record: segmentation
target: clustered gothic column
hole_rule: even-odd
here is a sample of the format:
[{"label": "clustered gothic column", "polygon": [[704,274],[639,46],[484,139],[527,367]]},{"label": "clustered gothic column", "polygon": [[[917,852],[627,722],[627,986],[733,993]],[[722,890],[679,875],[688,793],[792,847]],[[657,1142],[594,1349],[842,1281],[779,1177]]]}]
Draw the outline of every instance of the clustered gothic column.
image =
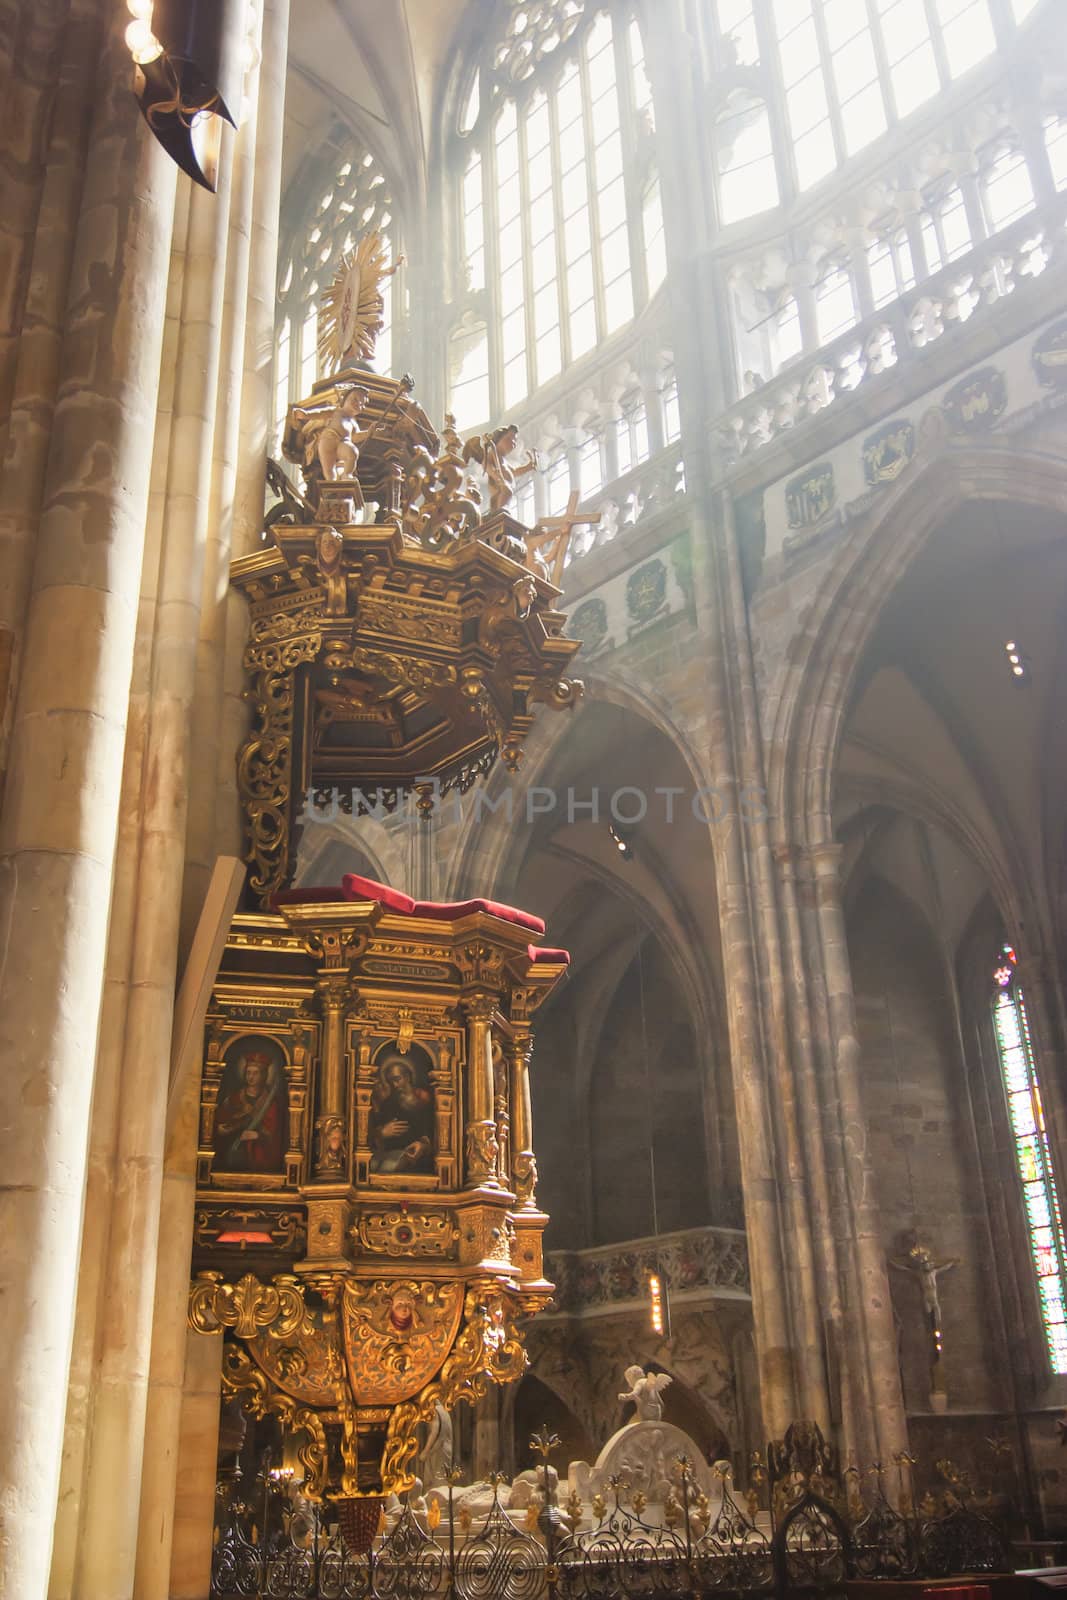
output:
[{"label": "clustered gothic column", "polygon": [[[813,1419],[864,1460],[903,1444],[904,1420],[899,1374],[884,1340],[889,1312],[887,1273],[870,1228],[871,1184],[865,1145],[858,1126],[859,1062],[849,1040],[847,954],[831,926],[831,909],[825,898],[817,915],[813,865],[795,845],[794,828],[808,819],[776,816],[741,803],[741,795],[767,795],[766,747],[732,495],[720,489],[723,475],[713,441],[712,422],[731,397],[732,351],[714,317],[705,287],[719,269],[714,257],[714,200],[688,152],[700,149],[701,112],[694,94],[680,92],[670,41],[686,26],[679,0],[665,0],[662,24],[646,40],[659,132],[682,157],[662,169],[665,226],[672,265],[675,352],[679,383],[696,625],[704,645],[704,720],[692,734],[703,764],[698,781],[733,801],[709,830],[719,904],[725,995],[751,1277],[760,1395],[766,1433],[776,1438],[798,1416]],[[811,313],[813,293],[800,284],[797,295],[803,322]]]},{"label": "clustered gothic column", "polygon": [[[825,1428],[836,1426],[846,1454],[888,1460],[907,1443],[886,1266],[880,1240],[860,1088],[860,1061],[835,849],[801,850],[788,844],[789,820],[737,805],[728,825],[713,826],[734,1077],[762,1403],[767,1431],[776,1438],[795,1416],[811,1417]],[[698,599],[706,596],[712,691],[711,777],[719,792],[765,792],[765,768],[731,506],[726,496],[709,543],[712,570],[693,560]],[[773,1359],[770,1336],[783,1340]]]},{"label": "clustered gothic column", "polygon": [[[1,501],[0,740],[10,724],[10,772],[0,817],[0,1058],[0,1106],[9,1182],[0,1195],[0,1314],[11,1372],[0,1406],[8,1446],[0,1476],[0,1591],[23,1600],[149,1600],[206,1594],[211,1532],[210,1492],[197,1574],[170,1581],[176,1483],[181,1475],[189,1505],[205,1500],[178,1459],[215,1455],[196,1419],[217,1405],[217,1375],[190,1360],[187,1412],[181,1406],[192,1207],[184,1187],[175,1210],[161,1210],[188,797],[200,777],[197,839],[206,868],[188,894],[190,937],[217,849],[215,765],[190,767],[191,732],[198,703],[216,708],[224,669],[219,600],[211,607],[211,672],[197,671],[202,610],[226,582],[231,498],[248,460],[236,437],[265,445],[252,469],[261,503],[270,382],[242,391],[250,280],[273,308],[288,0],[264,0],[264,115],[257,115],[257,71],[249,72],[245,124],[229,145],[217,197],[193,190],[146,131],[132,95],[125,9],[109,0],[67,0],[19,10],[18,27],[0,28],[0,79],[28,111],[24,167],[0,228],[0,438],[6,454]],[[257,322],[259,375],[272,354]],[[93,1193],[85,1199],[91,1140]]]},{"label": "clustered gothic column", "polygon": [[5,1145],[5,1183],[0,1200],[0,1326],[10,1380],[0,1396],[0,1421],[6,1442],[0,1485],[0,1590],[23,1600],[42,1600],[46,1594],[59,1475],[93,1081],[92,1060],[100,1011],[150,460],[144,441],[152,436],[176,173],[161,151],[142,137],[128,87],[129,58],[119,33],[108,40],[95,73],[96,106],[77,221],[58,374],[12,729],[10,774],[0,821],[0,1059],[0,1119]]},{"label": "clustered gothic column", "polygon": [[840,879],[841,846],[831,843],[810,849],[815,888],[815,905],[822,952],[821,976],[825,985],[832,1038],[832,1080],[838,1126],[851,1246],[858,1285],[857,1311],[868,1368],[870,1406],[879,1459],[890,1461],[907,1443],[896,1340],[866,1123],[861,1097],[861,1049],[858,1037]]},{"label": "clustered gothic column", "polygon": [[[216,409],[215,442],[201,597],[191,741],[198,758],[195,772],[190,773],[181,954],[189,950],[191,921],[212,908],[204,896],[213,860],[237,844],[230,831],[218,828],[218,770],[223,769],[218,708],[226,666],[228,579],[237,493],[262,495],[270,404],[261,385],[244,386],[247,342],[253,328],[258,348],[263,344],[256,314],[266,278],[273,282],[276,265],[289,0],[264,0],[260,22],[261,66],[246,82],[245,116],[234,152]],[[218,1416],[218,1352],[208,1353],[186,1324],[189,1261],[192,1247],[199,1100],[196,1072],[189,1070],[185,1093],[174,1083],[168,1108],[135,1587],[136,1600],[197,1600],[208,1591],[210,1555],[203,1550],[204,1527],[195,1512],[215,1490]],[[238,865],[230,856],[227,878],[230,899],[237,891]],[[217,931],[230,920],[222,907],[209,925]],[[232,645],[239,661],[244,639],[235,629]]]}]

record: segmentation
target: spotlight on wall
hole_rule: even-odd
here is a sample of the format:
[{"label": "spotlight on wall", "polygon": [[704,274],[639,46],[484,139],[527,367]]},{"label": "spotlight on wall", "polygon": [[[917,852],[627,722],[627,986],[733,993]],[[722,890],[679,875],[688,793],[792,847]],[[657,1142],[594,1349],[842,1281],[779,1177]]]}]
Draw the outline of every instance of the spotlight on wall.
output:
[{"label": "spotlight on wall", "polygon": [[634,852],[628,841],[621,835],[613,824],[609,824],[609,833],[613,843],[623,860],[629,862],[634,859]]},{"label": "spotlight on wall", "polygon": [[223,120],[236,129],[241,111],[244,75],[250,59],[250,0],[126,0],[132,18],[125,35],[136,69],[134,93],[150,130],[181,170],[197,183],[214,193],[217,187]]}]

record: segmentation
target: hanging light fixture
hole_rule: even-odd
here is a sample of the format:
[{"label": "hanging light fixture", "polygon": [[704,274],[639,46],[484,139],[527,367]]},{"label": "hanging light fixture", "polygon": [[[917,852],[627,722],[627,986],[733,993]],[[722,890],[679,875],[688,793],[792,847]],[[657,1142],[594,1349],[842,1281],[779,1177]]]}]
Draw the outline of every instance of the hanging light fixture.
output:
[{"label": "hanging light fixture", "polygon": [[614,846],[624,861],[631,862],[634,858],[634,851],[628,840],[619,832],[613,824],[608,824],[608,831]]},{"label": "hanging light fixture", "polygon": [[656,1268],[649,1276],[650,1320],[652,1329],[658,1338],[668,1341],[672,1338],[668,1282],[658,1262]]},{"label": "hanging light fixture", "polygon": [[1012,678],[1017,685],[1029,682],[1029,658],[1015,639],[1006,642],[1004,646]]},{"label": "hanging light fixture", "polygon": [[135,95],[150,130],[178,166],[197,183],[214,193],[217,187],[223,121],[237,128],[243,100],[243,78],[251,56],[250,21],[255,19],[249,0],[126,0],[131,19],[125,37],[136,67]]}]

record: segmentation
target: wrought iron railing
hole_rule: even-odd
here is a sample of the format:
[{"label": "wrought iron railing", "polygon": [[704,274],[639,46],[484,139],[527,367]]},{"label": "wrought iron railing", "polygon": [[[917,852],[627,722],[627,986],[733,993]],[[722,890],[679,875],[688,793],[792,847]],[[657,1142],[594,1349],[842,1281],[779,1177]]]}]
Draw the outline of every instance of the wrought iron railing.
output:
[{"label": "wrought iron railing", "polygon": [[898,1458],[897,1505],[890,1504],[881,1468],[837,1474],[780,1446],[769,1446],[766,1465],[756,1456],[753,1487],[742,1497],[734,1493],[728,1463],[717,1464],[722,1501],[710,1505],[685,1457],[678,1457],[666,1506],[653,1509],[619,1477],[609,1480],[607,1495],[584,1508],[573,1491],[560,1508],[546,1454],[560,1442],[543,1430],[533,1441],[546,1455],[542,1489],[520,1519],[501,1504],[501,1476],[492,1480],[489,1509],[473,1520],[461,1504],[457,1474],[432,1502],[404,1506],[364,1556],[351,1554],[328,1509],[294,1499],[267,1473],[247,1503],[237,1479],[221,1486],[210,1593],[218,1600],[485,1600],[615,1600],[620,1597],[702,1600],[710,1595],[836,1597],[850,1579],[922,1579],[1011,1570],[1008,1497],[1001,1496],[999,1520],[990,1513],[992,1498],[973,1491],[949,1462],[937,1463],[944,1488],[912,1505],[909,1457]]}]

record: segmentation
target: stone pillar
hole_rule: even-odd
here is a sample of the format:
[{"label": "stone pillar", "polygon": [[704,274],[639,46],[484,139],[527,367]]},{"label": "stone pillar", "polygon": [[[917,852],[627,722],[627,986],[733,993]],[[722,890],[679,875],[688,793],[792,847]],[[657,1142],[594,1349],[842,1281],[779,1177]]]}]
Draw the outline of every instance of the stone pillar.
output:
[{"label": "stone pillar", "polygon": [[[198,759],[190,780],[180,951],[184,954],[195,929],[216,858],[217,773],[220,757],[220,719],[234,500],[238,475],[242,388],[260,134],[279,136],[283,111],[281,100],[264,100],[264,128],[259,125],[261,73],[249,75],[240,135],[235,149],[227,247],[216,418],[202,590],[191,740]],[[259,37],[257,44],[272,49],[273,39]]]},{"label": "stone pillar", "polygon": [[[171,1057],[172,1081],[168,1098],[165,1167],[161,1203],[144,1454],[141,1482],[134,1600],[170,1600],[169,1580],[188,1350],[188,1295],[194,1228],[203,1021],[225,940],[243,886],[244,868],[232,857],[218,861],[185,970],[177,1007]],[[212,1525],[207,1521],[199,1530],[201,1546],[210,1546]]]},{"label": "stone pillar", "polygon": [[843,1184],[858,1297],[857,1322],[863,1338],[877,1447],[881,1461],[891,1461],[908,1443],[898,1361],[896,1337],[867,1130],[860,1089],[862,1062],[858,1036],[840,881],[841,847],[835,843],[813,846],[810,855],[815,877],[815,906],[822,947],[822,962],[833,1047],[830,1074],[835,1105],[827,1105],[827,1114],[834,1119],[843,1159]]},{"label": "stone pillar", "polygon": [[475,994],[465,1001],[468,1021],[468,1068],[467,1079],[469,1090],[465,1139],[467,1188],[496,1186],[496,1165],[497,1143],[494,1115],[494,1072],[492,1054],[491,1021],[495,1008],[493,996],[486,994]]},{"label": "stone pillar", "polygon": [[[237,462],[233,505],[231,554],[235,557],[253,552],[261,542],[266,467],[272,425],[278,247],[286,68],[291,0],[264,0],[262,57],[259,74],[259,97],[265,113],[257,118],[255,198],[246,307],[246,321]],[[225,601],[221,694],[209,702],[218,731],[217,801],[215,831],[217,849],[225,853],[242,854],[243,818],[237,794],[236,757],[248,727],[249,708],[243,697],[246,681],[242,663],[248,624],[247,606],[241,597],[230,590]]]},{"label": "stone pillar", "polygon": [[764,1417],[775,1438],[799,1415],[830,1425],[810,1212],[793,1063],[790,998],[784,967],[776,881],[765,812],[742,801],[745,794],[763,795],[761,740],[746,612],[731,504],[722,496],[720,524],[707,536],[693,529],[694,585],[702,630],[709,641],[709,777],[713,792],[731,799],[728,815],[712,822],[710,832],[715,859],[742,1184],[750,1252],[754,1315]]},{"label": "stone pillar", "polygon": [[174,1511],[174,1528],[168,1586],[165,1572],[157,1592],[171,1600],[210,1600],[211,1584],[212,1532],[214,1519],[221,1399],[222,1337],[189,1331],[187,1337],[186,1372],[182,1398],[180,1431],[177,1443],[177,1488]]},{"label": "stone pillar", "polygon": [[5,577],[0,589],[0,799],[2,795],[10,729],[54,410],[80,198],[84,183],[95,79],[84,65],[99,59],[104,37],[99,0],[52,4],[32,8],[20,36],[12,15],[8,33],[0,11],[0,51],[18,49],[17,75],[6,95],[11,127],[20,129],[18,148],[6,151],[4,171],[4,203],[0,217],[0,442],[0,563]]},{"label": "stone pillar", "polygon": [[47,1590],[72,1332],[96,1037],[100,1011],[150,464],[176,171],[145,131],[129,89],[130,62],[118,13],[95,79],[96,105],[83,184],[26,625],[24,660],[13,721],[11,774],[0,822],[0,1120],[6,1151],[5,1185],[0,1202],[0,1320],[6,1361],[19,1378],[0,1397],[0,1424],[6,1444],[0,1482],[0,1592],[22,1600],[42,1600]]},{"label": "stone pillar", "polygon": [[[737,819],[710,828],[710,842],[715,861],[732,1077],[763,1412],[769,1435],[779,1438],[798,1415],[794,1344],[787,1291],[787,1266],[784,1252],[769,1069],[761,1023],[760,983],[742,831]],[[708,783],[721,793],[733,793],[735,770],[735,710],[731,702],[721,597],[717,573],[710,553],[711,533],[705,526],[692,529],[694,587],[699,625],[709,642]]]},{"label": "stone pillar", "polygon": [[76,1592],[92,1593],[95,1600],[126,1600],[133,1584],[138,1532],[137,1496],[115,1498],[115,1482],[140,1483],[154,1299],[154,1269],[158,1235],[190,757],[190,729],[215,411],[229,193],[229,165],[225,162],[217,196],[195,188],[190,205],[159,581],[154,621],[144,784],[139,798],[140,834],[128,994],[121,1061],[121,1086],[108,1257],[99,1315],[90,1452],[76,1566]]},{"label": "stone pillar", "polygon": [[70,1600],[74,1593],[77,1546],[89,1446],[99,1312],[104,1296],[121,1097],[121,1064],[129,994],[140,855],[141,809],[151,688],[152,646],[157,598],[170,428],[188,225],[188,184],[177,189],[169,276],[134,661],[127,715],[126,743],[101,1016],[97,1047],[98,1070],[94,1089],[74,1334],[68,1389],[64,1452],[49,1591],[50,1600]]},{"label": "stone pillar", "polygon": [[[866,1363],[857,1353],[857,1340],[848,1337],[841,1282],[847,1281],[849,1262],[838,1262],[834,1221],[834,1212],[818,1064],[829,1056],[828,1040],[821,1037],[813,1011],[809,980],[818,963],[818,937],[801,918],[801,900],[807,914],[813,909],[814,899],[810,875],[802,873],[797,851],[787,845],[774,850],[779,876],[787,977],[791,993],[790,1032],[805,1169],[810,1201],[820,1311],[827,1354],[827,1383],[831,1420],[840,1422],[842,1458],[869,1461],[876,1455]],[[838,1393],[834,1394],[835,1366],[839,1367]]]}]

